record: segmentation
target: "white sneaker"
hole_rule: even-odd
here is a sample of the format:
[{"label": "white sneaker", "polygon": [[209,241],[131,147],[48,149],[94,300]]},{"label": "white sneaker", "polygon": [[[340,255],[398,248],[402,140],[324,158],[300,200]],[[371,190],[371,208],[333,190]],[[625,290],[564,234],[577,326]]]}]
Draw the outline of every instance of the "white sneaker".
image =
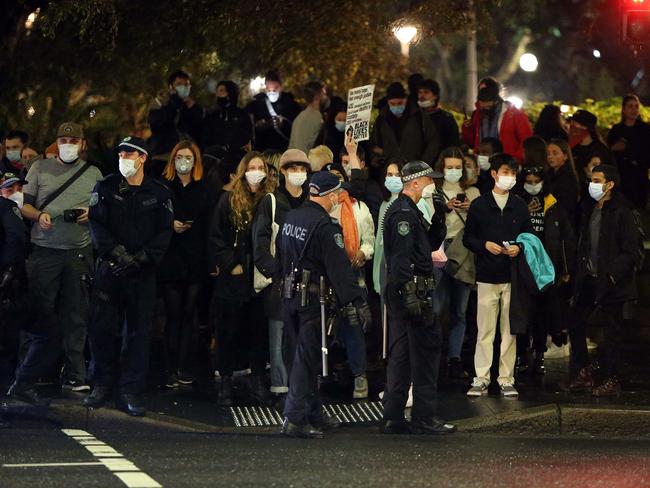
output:
[{"label": "white sneaker", "polygon": [[590,351],[595,349],[598,348],[598,344],[590,339],[591,338],[586,338],[587,348]]},{"label": "white sneaker", "polygon": [[365,375],[355,376],[355,386],[353,394],[353,399],[363,399],[368,397],[368,384],[367,379]]},{"label": "white sneaker", "polygon": [[500,385],[501,395],[505,397],[512,398],[518,397],[518,392],[514,386],[514,384],[509,383],[505,383]]},{"label": "white sneaker", "polygon": [[486,382],[479,378],[474,378],[471,387],[467,392],[467,396],[473,397],[477,397],[484,396],[488,394],[488,386],[489,386]]},{"label": "white sneaker", "polygon": [[570,356],[570,343],[565,344],[559,347],[552,343],[547,346],[547,350],[544,354],[544,359],[558,359],[565,358]]}]

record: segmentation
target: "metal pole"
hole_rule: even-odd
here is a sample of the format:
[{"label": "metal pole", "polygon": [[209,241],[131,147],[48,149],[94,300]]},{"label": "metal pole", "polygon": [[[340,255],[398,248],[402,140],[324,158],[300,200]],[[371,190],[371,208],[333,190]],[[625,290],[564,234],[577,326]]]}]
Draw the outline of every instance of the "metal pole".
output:
[{"label": "metal pole", "polygon": [[387,306],[384,302],[383,307],[382,314],[383,336],[383,349],[382,358],[385,359],[387,358],[388,338],[388,334],[387,311]]},{"label": "metal pole", "polygon": [[474,6],[474,2],[470,0],[469,5],[469,21],[470,23],[467,34],[466,53],[467,77],[466,75],[465,111],[469,112],[473,109],[477,95],[478,74],[477,61],[476,19]]},{"label": "metal pole", "polygon": [[321,325],[321,341],[322,363],[322,377],[328,377],[328,357],[326,321],[326,308],[325,299],[326,293],[324,276],[320,276],[320,285],[319,289],[320,299]]}]

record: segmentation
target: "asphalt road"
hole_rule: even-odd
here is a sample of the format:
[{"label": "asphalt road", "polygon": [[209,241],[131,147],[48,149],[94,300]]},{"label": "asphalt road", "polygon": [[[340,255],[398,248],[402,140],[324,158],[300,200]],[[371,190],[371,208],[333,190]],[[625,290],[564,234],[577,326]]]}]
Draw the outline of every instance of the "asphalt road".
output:
[{"label": "asphalt road", "polygon": [[[650,487],[650,440],[580,438],[574,437],[504,436],[462,433],[442,438],[415,436],[384,436],[373,426],[349,427],[329,435],[326,439],[309,441],[282,438],[272,431],[260,429],[226,429],[222,431],[203,432],[150,420],[131,419],[120,413],[108,410],[96,414],[88,424],[76,409],[62,416],[60,425],[39,420],[14,422],[13,428],[0,430],[0,488],[27,487],[168,487],[265,486],[333,486],[540,487]],[[77,466],[59,463],[86,463]],[[52,463],[49,467],[35,464]]]}]

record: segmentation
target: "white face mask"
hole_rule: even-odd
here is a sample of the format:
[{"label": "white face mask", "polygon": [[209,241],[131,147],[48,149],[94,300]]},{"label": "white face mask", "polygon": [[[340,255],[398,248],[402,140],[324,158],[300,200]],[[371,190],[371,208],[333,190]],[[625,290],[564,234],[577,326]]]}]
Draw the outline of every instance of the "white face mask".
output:
[{"label": "white face mask", "polygon": [[352,168],[350,164],[344,164],[342,165],[345,172],[348,177],[348,180],[351,176],[351,174]]},{"label": "white face mask", "polygon": [[462,177],[462,173],[463,173],[462,169],[445,169],[444,172],[444,180],[450,183],[457,183]]},{"label": "white face mask", "polygon": [[339,219],[340,215],[340,209],[341,205],[338,200],[338,194],[335,194],[336,199],[330,199],[330,200],[333,204],[333,205],[329,213],[330,215],[331,216],[337,219]]},{"label": "white face mask", "polygon": [[193,157],[188,158],[184,157],[177,157],[175,160],[175,168],[177,173],[183,175],[187,174],[193,169],[194,163]]},{"label": "white face mask", "polygon": [[307,173],[305,172],[290,172],[292,173],[287,173],[287,181],[293,186],[297,187],[301,187],[305,182],[307,178]]},{"label": "white face mask", "polygon": [[543,184],[544,183],[540,182],[536,184],[532,184],[526,183],[524,184],[524,188],[527,193],[534,196],[539,194],[541,192]]},{"label": "white face mask", "polygon": [[78,157],[79,149],[79,145],[75,144],[58,144],[59,158],[65,163],[71,163],[75,161]]},{"label": "white face mask", "polygon": [[429,108],[435,105],[435,102],[432,100],[425,100],[423,101],[419,101],[417,102],[419,107],[424,108]]},{"label": "white face mask", "polygon": [[260,184],[266,177],[266,172],[259,170],[253,170],[245,172],[245,177],[249,185],[256,186]]},{"label": "white face mask", "polygon": [[6,152],[6,156],[9,161],[13,162],[17,162],[21,160],[21,152],[20,148],[15,150],[7,150]]},{"label": "white face mask", "polygon": [[136,163],[137,159],[135,160],[123,158],[119,158],[119,170],[122,175],[126,178],[130,178],[136,174],[138,170],[136,167]]},{"label": "white face mask", "polygon": [[423,188],[422,194],[422,198],[431,198],[436,190],[436,186],[435,183],[431,183]]},{"label": "white face mask", "polygon": [[488,171],[490,169],[489,156],[483,155],[478,155],[477,157],[477,161],[480,169],[484,171]]},{"label": "white face mask", "polygon": [[508,191],[514,187],[516,183],[516,177],[512,176],[502,175],[498,175],[498,180],[494,183],[500,190],[504,191]]},{"label": "white face mask", "polygon": [[590,182],[588,189],[589,194],[594,200],[599,201],[604,197],[607,192],[604,190],[604,186],[602,183],[598,183]]},{"label": "white face mask", "polygon": [[279,100],[280,96],[280,92],[276,91],[268,91],[266,94],[270,102],[275,103]]},{"label": "white face mask", "polygon": [[14,193],[8,197],[8,199],[15,202],[18,206],[18,208],[23,208],[24,200],[24,193],[22,192],[16,192]]}]

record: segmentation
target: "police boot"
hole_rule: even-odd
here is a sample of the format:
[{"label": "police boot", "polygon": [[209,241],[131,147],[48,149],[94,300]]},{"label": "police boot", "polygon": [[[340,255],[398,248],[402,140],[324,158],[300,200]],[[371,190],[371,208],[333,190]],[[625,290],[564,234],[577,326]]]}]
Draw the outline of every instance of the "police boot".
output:
[{"label": "police boot", "polygon": [[264,379],[262,376],[255,375],[251,377],[250,384],[251,394],[254,400],[255,400],[264,406],[269,406],[271,403],[271,396],[270,391],[265,384]]},{"label": "police boot", "polygon": [[146,415],[146,408],[144,407],[141,395],[125,393],[122,393],[118,395],[116,403],[117,408],[132,416],[140,417]]},{"label": "police boot", "polygon": [[432,417],[431,419],[425,420],[412,420],[410,425],[411,429],[411,433],[416,434],[443,435],[454,433],[457,429],[455,425],[449,424],[437,417]]},{"label": "police boot", "polygon": [[83,406],[89,408],[98,408],[104,405],[109,399],[111,390],[109,386],[104,386],[96,385],[93,389],[91,393],[83,400]]},{"label": "police boot", "polygon": [[319,439],[324,438],[324,433],[313,426],[309,424],[301,425],[293,424],[285,417],[280,433],[284,436],[296,438]]},{"label": "police boot", "polygon": [[233,405],[233,395],[232,376],[224,376],[221,381],[221,385],[217,402],[219,406],[229,407]]},{"label": "police boot", "polygon": [[322,431],[328,431],[336,429],[341,426],[341,422],[335,417],[331,416],[321,409],[321,413],[318,417],[311,420],[311,425],[318,429]]},{"label": "police boot", "polygon": [[10,388],[7,394],[10,398],[28,403],[29,404],[36,407],[48,407],[52,399],[41,396],[34,385],[15,382]]},{"label": "police boot", "polygon": [[388,434],[411,434],[410,424],[404,419],[400,420],[388,420],[381,424],[379,429],[381,433]]}]

